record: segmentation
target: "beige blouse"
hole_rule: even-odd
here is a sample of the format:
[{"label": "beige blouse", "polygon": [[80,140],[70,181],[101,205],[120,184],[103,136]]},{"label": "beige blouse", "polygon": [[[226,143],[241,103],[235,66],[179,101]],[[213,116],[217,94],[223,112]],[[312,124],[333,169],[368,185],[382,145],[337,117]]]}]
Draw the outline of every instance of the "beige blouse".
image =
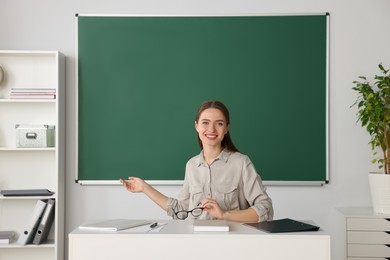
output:
[{"label": "beige blouse", "polygon": [[[196,207],[204,198],[209,197],[217,201],[220,206],[223,210],[240,210],[252,208],[256,211],[259,217],[258,222],[272,220],[273,216],[273,210],[272,201],[266,192],[266,188],[263,186],[262,181],[249,157],[238,152],[231,152],[224,150],[213,163],[209,166],[204,159],[203,155],[203,151],[198,155],[192,158],[187,162],[183,187],[177,199],[171,198],[168,199],[168,215],[176,219],[176,217],[173,211],[177,212],[181,210],[191,210]],[[206,211],[197,219],[214,219]],[[194,218],[190,213],[188,218]]]}]

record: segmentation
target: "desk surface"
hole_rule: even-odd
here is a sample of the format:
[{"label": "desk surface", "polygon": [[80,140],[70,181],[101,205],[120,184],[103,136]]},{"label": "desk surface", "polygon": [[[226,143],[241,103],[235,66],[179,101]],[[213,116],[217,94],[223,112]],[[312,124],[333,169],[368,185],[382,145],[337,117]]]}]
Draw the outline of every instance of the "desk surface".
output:
[{"label": "desk surface", "polygon": [[315,237],[324,236],[329,236],[324,230],[305,232],[277,233],[271,234],[246,225],[241,223],[233,222],[228,222],[230,230],[229,232],[193,232],[193,220],[151,220],[151,222],[168,223],[157,233],[134,232],[132,229],[122,230],[114,232],[100,231],[92,230],[76,229],[70,233],[70,236],[86,235],[90,234],[95,235],[109,235],[130,234],[135,235],[133,234],[162,235],[166,234],[173,235],[183,234],[200,235],[256,235],[279,236],[297,236],[301,237],[306,236]]},{"label": "desk surface", "polygon": [[133,233],[131,229],[115,232],[93,231],[76,229],[69,234],[69,260],[87,260],[106,259],[125,260],[132,259],[143,260],[158,259],[181,260],[217,259],[232,260],[242,259],[255,260],[261,259],[274,260],[286,259],[293,260],[330,260],[330,236],[324,231],[309,232],[279,233],[270,234],[239,223],[229,222],[230,232],[193,232],[193,221],[165,220],[160,221],[168,224],[160,232],[156,233]]}]

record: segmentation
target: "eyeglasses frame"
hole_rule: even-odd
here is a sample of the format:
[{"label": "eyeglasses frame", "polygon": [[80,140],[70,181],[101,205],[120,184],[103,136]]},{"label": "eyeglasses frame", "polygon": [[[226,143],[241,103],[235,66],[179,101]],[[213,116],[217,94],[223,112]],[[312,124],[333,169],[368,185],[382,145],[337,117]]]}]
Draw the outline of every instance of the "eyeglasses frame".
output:
[{"label": "eyeglasses frame", "polygon": [[[199,203],[197,207],[193,208],[193,209],[188,211],[184,210],[181,210],[177,212],[172,208],[173,213],[175,214],[177,218],[181,220],[186,220],[184,219],[188,218],[189,213],[191,213],[192,216],[197,217],[198,217],[203,213],[204,207],[199,207],[200,203]],[[180,213],[186,213],[186,217],[185,218],[181,218],[177,215]],[[195,215],[194,216],[193,211],[198,210],[200,209],[200,211],[201,209],[200,214]]]}]

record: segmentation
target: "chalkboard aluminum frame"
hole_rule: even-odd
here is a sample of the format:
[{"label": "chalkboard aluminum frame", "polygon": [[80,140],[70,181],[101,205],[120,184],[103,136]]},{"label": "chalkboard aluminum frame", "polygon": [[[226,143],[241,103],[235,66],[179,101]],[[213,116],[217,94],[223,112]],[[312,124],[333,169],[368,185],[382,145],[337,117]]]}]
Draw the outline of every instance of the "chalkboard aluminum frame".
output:
[{"label": "chalkboard aluminum frame", "polygon": [[[330,138],[329,131],[329,110],[330,88],[329,84],[330,80],[330,14],[326,12],[322,13],[295,13],[259,14],[219,14],[211,15],[207,14],[203,15],[202,14],[194,15],[190,14],[180,15],[163,14],[153,15],[144,15],[146,14],[139,15],[117,14],[76,14],[76,41],[75,80],[76,87],[75,96],[76,103],[75,116],[76,136],[75,134],[76,145],[75,160],[76,164],[75,177],[75,182],[81,185],[105,186],[112,185],[123,185],[117,180],[79,180],[78,176],[79,154],[79,135],[78,131],[79,127],[78,125],[79,115],[79,98],[78,93],[79,88],[78,81],[79,83],[78,66],[79,59],[78,48],[78,17],[98,16],[99,17],[221,17],[252,16],[295,16],[318,15],[326,15],[326,94],[326,102],[325,100],[326,108],[326,153],[325,151],[326,159],[326,179],[323,181],[275,181],[263,180],[263,183],[267,186],[320,186],[329,183],[330,173],[330,159],[329,152],[330,154],[329,139]],[[182,180],[146,180],[146,182],[152,185],[182,185],[184,181]]]}]

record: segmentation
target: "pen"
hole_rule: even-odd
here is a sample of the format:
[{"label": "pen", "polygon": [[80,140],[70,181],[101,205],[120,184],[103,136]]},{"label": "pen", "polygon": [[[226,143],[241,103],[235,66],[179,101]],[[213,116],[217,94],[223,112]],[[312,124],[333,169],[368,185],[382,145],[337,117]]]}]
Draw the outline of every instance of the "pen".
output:
[{"label": "pen", "polygon": [[152,228],[154,228],[159,224],[156,222],[152,224],[151,223],[150,228],[154,229]]}]

